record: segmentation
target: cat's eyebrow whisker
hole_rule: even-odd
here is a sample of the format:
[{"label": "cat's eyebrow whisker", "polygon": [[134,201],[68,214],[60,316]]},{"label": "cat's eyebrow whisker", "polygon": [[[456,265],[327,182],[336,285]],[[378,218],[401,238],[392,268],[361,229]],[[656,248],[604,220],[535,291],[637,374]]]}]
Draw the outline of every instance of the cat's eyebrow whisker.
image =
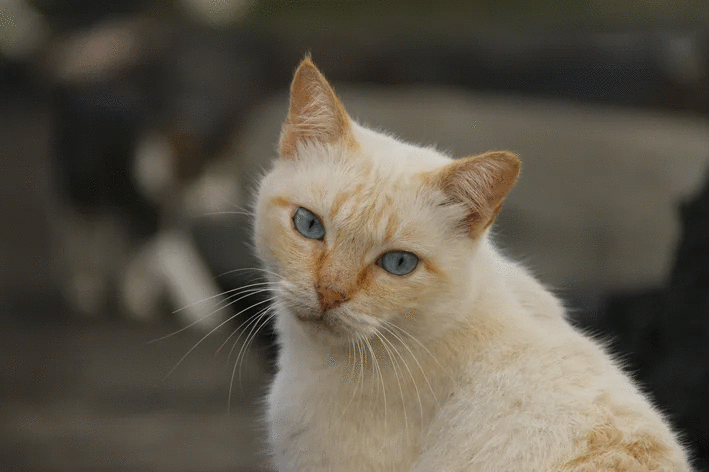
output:
[{"label": "cat's eyebrow whisker", "polygon": [[[147,344],[150,344],[164,340],[176,335],[196,325],[223,309],[233,304],[246,297],[256,294],[270,291],[267,289],[254,289],[250,290],[246,290],[243,292],[233,294],[216,304],[211,312],[204,316],[192,322],[173,332],[154,339],[147,342]],[[249,292],[247,294],[235,300],[232,299],[246,292]],[[174,314],[183,309],[181,309],[172,313]],[[200,303],[207,300],[205,300],[195,303]]]},{"label": "cat's eyebrow whisker", "polygon": [[[395,346],[391,341],[386,339],[386,336],[382,336],[382,339],[387,342],[399,357],[404,365],[410,376],[412,380],[416,393],[419,404],[422,424],[423,424],[423,407],[418,386],[416,382],[415,378],[402,354],[398,350]],[[385,330],[397,338],[399,342],[403,343],[401,339],[385,327],[383,327]],[[414,359],[418,363],[415,357],[409,349],[409,352]],[[419,363],[419,368],[423,371]],[[425,377],[425,371],[424,374]]]},{"label": "cat's eyebrow whisker", "polygon": [[428,378],[425,371],[418,360],[415,354],[408,345],[404,342],[402,338],[396,334],[396,333],[386,326],[381,327],[386,331],[392,336],[400,342],[407,350],[416,363],[424,378],[430,390],[435,402],[438,403],[434,390]]},{"label": "cat's eyebrow whisker", "polygon": [[266,303],[270,302],[276,297],[273,297],[268,299],[258,302],[240,311],[234,315],[228,318],[211,330],[206,334],[190,348],[187,352],[177,363],[166,375],[163,380],[167,379],[181,364],[194,349],[195,349],[208,337],[217,330],[230,321],[235,318],[242,313],[256,306]]}]

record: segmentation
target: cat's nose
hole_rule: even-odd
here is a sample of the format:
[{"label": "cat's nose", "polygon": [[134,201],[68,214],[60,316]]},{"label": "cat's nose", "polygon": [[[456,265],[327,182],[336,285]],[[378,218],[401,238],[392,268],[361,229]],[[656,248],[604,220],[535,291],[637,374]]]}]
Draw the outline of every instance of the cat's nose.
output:
[{"label": "cat's nose", "polygon": [[349,297],[345,292],[328,287],[317,285],[315,286],[318,296],[319,302],[323,311],[328,311],[340,305],[349,299]]}]

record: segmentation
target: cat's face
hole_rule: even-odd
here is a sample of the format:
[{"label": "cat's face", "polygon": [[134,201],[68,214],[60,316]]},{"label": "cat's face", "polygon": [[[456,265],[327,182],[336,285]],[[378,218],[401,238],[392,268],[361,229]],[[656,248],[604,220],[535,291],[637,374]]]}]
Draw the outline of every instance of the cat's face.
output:
[{"label": "cat's face", "polygon": [[363,128],[350,121],[327,82],[307,59],[296,72],[291,94],[291,107],[281,139],[280,157],[261,182],[255,210],[255,244],[257,253],[272,276],[281,316],[289,316],[316,335],[338,339],[350,339],[403,325],[418,331],[445,325],[473,262],[475,246],[496,213],[507,190],[511,187],[518,170],[517,160],[508,154],[498,153],[457,162],[431,149],[412,146]]}]

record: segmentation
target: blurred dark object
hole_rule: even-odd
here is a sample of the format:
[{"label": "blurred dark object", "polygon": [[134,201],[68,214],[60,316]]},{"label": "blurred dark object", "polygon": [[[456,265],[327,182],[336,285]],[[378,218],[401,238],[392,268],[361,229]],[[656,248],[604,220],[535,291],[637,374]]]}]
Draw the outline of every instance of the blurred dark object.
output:
[{"label": "blurred dark object", "polygon": [[609,339],[614,351],[618,353],[626,366],[649,392],[661,409],[669,414],[675,427],[682,433],[696,456],[696,470],[709,470],[709,344],[709,227],[709,178],[695,199],[681,206],[682,236],[668,284],[664,287],[638,293],[612,295],[596,315],[591,317],[585,327]]},{"label": "blurred dark object", "polygon": [[458,86],[480,90],[518,93],[627,106],[661,108],[709,113],[709,28],[687,31],[636,31],[602,32],[583,29],[542,34],[529,31],[466,31],[423,28],[415,33],[393,32],[367,35],[327,34],[313,35],[282,42],[291,67],[305,50],[311,51],[318,64],[336,80],[373,82],[399,86],[412,83],[432,83]]},{"label": "blurred dark object", "polygon": [[[63,294],[74,312],[92,318],[114,313],[147,322],[175,310],[182,323],[212,329],[234,313],[239,312],[238,323],[259,311],[249,307],[258,300],[231,292],[253,279],[253,275],[242,272],[226,281],[214,282],[213,276],[223,271],[246,268],[254,264],[243,242],[249,238],[242,232],[246,217],[233,210],[244,204],[238,155],[233,155],[234,133],[270,81],[263,77],[263,58],[258,54],[269,49],[259,39],[227,42],[219,34],[208,29],[135,14],[98,21],[66,32],[52,44],[50,58],[46,64],[56,110],[56,136],[55,159],[60,203],[59,253],[64,271]],[[205,221],[210,213],[231,213],[231,219],[219,218],[220,231],[210,231]],[[228,240],[230,249],[217,258],[206,258],[209,247]],[[263,339],[272,344],[267,328]],[[228,269],[216,267],[215,260]]]},{"label": "blurred dark object", "polygon": [[[207,164],[225,150],[234,131],[263,93],[262,66],[258,54],[264,47],[238,42],[228,44],[212,31],[146,18],[127,17],[98,23],[66,37],[55,45],[49,66],[54,78],[54,96],[57,109],[57,160],[62,195],[85,212],[108,208],[119,209],[146,233],[154,232],[157,224],[157,207],[197,179]],[[141,139],[152,131],[164,138],[172,153],[168,179],[172,179],[166,196],[136,186],[136,155]]]}]

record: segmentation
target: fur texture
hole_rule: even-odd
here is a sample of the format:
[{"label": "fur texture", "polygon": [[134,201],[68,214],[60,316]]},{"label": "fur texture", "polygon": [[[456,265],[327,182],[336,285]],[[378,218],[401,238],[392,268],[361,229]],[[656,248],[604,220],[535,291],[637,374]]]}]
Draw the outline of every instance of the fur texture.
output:
[{"label": "fur texture", "polygon": [[[271,277],[276,298],[276,324],[281,346],[277,375],[269,392],[267,417],[273,463],[278,471],[629,471],[689,471],[686,454],[663,418],[596,342],[578,333],[566,322],[561,304],[522,267],[502,256],[489,239],[488,229],[519,174],[519,160],[509,153],[497,152],[455,161],[436,150],[410,145],[354,123],[318,69],[306,58],[297,69],[291,90],[291,106],[280,141],[280,156],[260,184],[256,201],[254,241],[257,253]],[[393,249],[417,254],[419,265],[408,275],[393,275],[382,268],[380,256]],[[322,239],[307,239],[296,230],[292,217],[301,206],[319,217],[326,231]]]}]

